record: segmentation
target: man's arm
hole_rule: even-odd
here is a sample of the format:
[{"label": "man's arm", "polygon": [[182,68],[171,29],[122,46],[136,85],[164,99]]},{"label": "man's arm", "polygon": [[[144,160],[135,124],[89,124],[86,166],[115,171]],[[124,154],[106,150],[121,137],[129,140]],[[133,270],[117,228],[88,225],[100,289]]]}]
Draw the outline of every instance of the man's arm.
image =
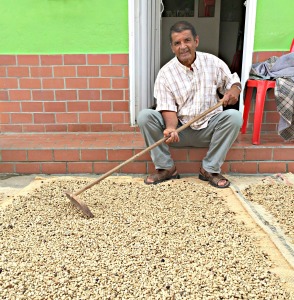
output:
[{"label": "man's arm", "polygon": [[172,111],[161,111],[162,116],[165,122],[166,128],[163,132],[165,138],[166,137],[170,136],[169,137],[166,141],[167,144],[172,143],[179,142],[179,137],[177,132],[176,131],[178,123],[177,113]]}]

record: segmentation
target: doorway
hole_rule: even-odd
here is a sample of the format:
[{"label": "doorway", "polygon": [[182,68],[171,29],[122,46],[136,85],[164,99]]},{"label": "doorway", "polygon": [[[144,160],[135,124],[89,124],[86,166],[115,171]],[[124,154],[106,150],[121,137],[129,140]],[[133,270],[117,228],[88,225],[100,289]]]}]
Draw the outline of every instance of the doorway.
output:
[{"label": "doorway", "polygon": [[236,72],[241,78],[242,58],[244,33],[245,15],[246,9],[244,5],[244,0],[162,0],[163,8],[161,26],[161,49],[160,68],[174,56],[170,48],[169,34],[169,30],[172,25],[178,21],[185,20],[191,23],[195,28],[201,40],[197,51],[207,52],[217,56],[227,63],[232,72]]}]

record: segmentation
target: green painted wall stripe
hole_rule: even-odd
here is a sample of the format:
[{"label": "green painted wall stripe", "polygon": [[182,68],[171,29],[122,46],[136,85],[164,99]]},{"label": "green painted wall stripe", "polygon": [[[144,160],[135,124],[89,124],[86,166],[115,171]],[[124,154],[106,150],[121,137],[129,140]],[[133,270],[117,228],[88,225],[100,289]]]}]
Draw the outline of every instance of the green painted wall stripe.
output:
[{"label": "green painted wall stripe", "polygon": [[0,54],[41,54],[104,53],[128,53],[128,0],[8,0],[0,0],[0,10],[1,14],[0,23]]},{"label": "green painted wall stripe", "polygon": [[294,0],[257,0],[257,14],[255,31],[254,46],[254,51],[286,51],[290,49],[291,42],[294,37],[294,24],[293,20],[294,4]]},{"label": "green painted wall stripe", "polygon": [[[53,54],[96,53],[100,54],[117,53],[128,53],[128,0],[0,0],[0,54]],[[254,44],[254,51],[287,51],[294,36],[293,23],[294,0],[257,0],[257,13]]]}]

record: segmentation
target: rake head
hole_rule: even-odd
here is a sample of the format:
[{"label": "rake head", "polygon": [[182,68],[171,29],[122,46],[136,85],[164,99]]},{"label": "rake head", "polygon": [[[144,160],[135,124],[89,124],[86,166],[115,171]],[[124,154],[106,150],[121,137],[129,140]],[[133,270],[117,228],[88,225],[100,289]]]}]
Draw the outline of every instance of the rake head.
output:
[{"label": "rake head", "polygon": [[85,203],[76,196],[73,194],[68,193],[70,192],[66,192],[66,195],[67,197],[73,205],[79,209],[85,215],[90,218],[93,218],[94,216],[93,214]]}]

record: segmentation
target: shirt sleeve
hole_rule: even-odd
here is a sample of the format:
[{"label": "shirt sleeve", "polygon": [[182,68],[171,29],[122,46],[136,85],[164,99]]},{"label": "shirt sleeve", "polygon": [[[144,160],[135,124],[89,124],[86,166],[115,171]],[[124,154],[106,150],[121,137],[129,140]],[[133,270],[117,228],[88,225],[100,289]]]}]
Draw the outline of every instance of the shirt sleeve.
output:
[{"label": "shirt sleeve", "polygon": [[174,95],[173,94],[168,86],[166,78],[163,72],[159,71],[158,75],[155,82],[154,89],[154,96],[156,99],[157,106],[156,109],[158,111],[164,111],[164,110],[177,112],[177,107]]},{"label": "shirt sleeve", "polygon": [[219,59],[219,73],[221,84],[219,88],[219,92],[222,94],[223,94],[232,87],[232,85],[237,83],[241,85],[240,79],[237,73],[232,73],[226,63]]}]

